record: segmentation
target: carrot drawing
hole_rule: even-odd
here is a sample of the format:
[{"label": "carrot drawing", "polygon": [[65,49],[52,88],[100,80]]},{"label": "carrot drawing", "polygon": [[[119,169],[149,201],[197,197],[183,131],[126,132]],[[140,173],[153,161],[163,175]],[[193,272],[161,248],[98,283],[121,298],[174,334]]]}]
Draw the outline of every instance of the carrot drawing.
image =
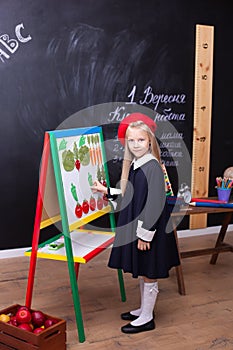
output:
[{"label": "carrot drawing", "polygon": [[101,162],[99,151],[98,140],[98,135],[95,135],[94,138],[95,150],[96,154],[96,158],[99,165],[102,165],[100,164]]},{"label": "carrot drawing", "polygon": [[98,157],[99,165],[102,165],[102,156],[100,146],[99,140],[99,136],[97,134],[96,136],[97,150]]},{"label": "carrot drawing", "polygon": [[91,164],[94,165],[93,152],[92,147],[90,147],[89,152],[90,156]]},{"label": "carrot drawing", "polygon": [[100,145],[99,148],[99,154],[100,162],[100,166],[102,163],[102,155]]},{"label": "carrot drawing", "polygon": [[93,165],[96,165],[96,160],[97,162],[96,155],[94,145],[94,135],[91,135],[91,140],[92,148],[91,146],[92,150],[92,155],[93,161]]}]

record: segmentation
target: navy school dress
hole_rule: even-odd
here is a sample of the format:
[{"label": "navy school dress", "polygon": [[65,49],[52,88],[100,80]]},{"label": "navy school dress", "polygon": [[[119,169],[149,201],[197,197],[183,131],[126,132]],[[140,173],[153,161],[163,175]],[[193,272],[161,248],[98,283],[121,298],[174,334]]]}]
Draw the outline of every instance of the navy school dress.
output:
[{"label": "navy school dress", "polygon": [[[131,273],[133,277],[144,276],[151,279],[167,278],[171,268],[180,264],[179,256],[174,232],[168,229],[168,221],[170,217],[170,211],[166,201],[166,197],[163,172],[156,158],[152,156],[140,159],[131,165],[128,181],[125,193],[120,204],[120,210],[117,222],[116,230],[116,234],[108,265],[110,268],[121,269],[125,272]],[[150,244],[150,250],[142,251],[137,248],[138,237],[136,235],[138,220],[144,223],[142,225],[145,230],[156,231]]]}]

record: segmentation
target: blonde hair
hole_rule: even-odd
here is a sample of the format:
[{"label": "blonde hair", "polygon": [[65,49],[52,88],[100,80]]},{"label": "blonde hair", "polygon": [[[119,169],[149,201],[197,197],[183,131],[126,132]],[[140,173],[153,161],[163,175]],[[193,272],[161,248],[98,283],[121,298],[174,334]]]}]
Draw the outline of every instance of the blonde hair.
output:
[{"label": "blonde hair", "polygon": [[150,148],[151,153],[158,161],[161,164],[160,148],[157,141],[155,136],[151,130],[148,125],[141,121],[137,121],[129,124],[125,134],[125,146],[123,162],[122,168],[121,179],[121,187],[122,195],[124,195],[128,179],[129,171],[131,164],[132,161],[134,157],[130,150],[129,149],[127,139],[128,132],[130,129],[137,128],[142,130],[146,132],[149,138]]}]

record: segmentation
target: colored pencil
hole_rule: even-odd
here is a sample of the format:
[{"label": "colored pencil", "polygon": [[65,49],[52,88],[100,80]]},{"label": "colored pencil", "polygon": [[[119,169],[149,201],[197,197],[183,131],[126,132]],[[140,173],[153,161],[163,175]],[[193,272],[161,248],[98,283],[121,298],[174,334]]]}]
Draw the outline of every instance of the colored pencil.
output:
[{"label": "colored pencil", "polygon": [[223,203],[227,203],[226,201],[218,200],[205,199],[199,198],[193,198],[192,197],[191,202],[199,202],[203,203],[201,202],[212,203],[220,203],[218,204]]},{"label": "colored pencil", "polygon": [[188,205],[200,207],[208,207],[225,208],[232,208],[233,210],[233,203],[215,203],[199,202],[192,202]]}]

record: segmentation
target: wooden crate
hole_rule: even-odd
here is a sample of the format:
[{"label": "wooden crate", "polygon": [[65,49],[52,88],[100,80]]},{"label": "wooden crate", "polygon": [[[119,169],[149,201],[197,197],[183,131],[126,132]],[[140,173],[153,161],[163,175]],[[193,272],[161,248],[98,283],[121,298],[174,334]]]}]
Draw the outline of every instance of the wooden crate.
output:
[{"label": "wooden crate", "polygon": [[[35,334],[21,329],[9,324],[0,321],[0,349],[3,350],[66,350],[66,321],[49,315],[45,314],[46,317],[55,319],[57,323],[46,329],[42,332],[38,334]],[[0,314],[15,314],[17,309],[21,305],[16,304],[0,311]]]}]

